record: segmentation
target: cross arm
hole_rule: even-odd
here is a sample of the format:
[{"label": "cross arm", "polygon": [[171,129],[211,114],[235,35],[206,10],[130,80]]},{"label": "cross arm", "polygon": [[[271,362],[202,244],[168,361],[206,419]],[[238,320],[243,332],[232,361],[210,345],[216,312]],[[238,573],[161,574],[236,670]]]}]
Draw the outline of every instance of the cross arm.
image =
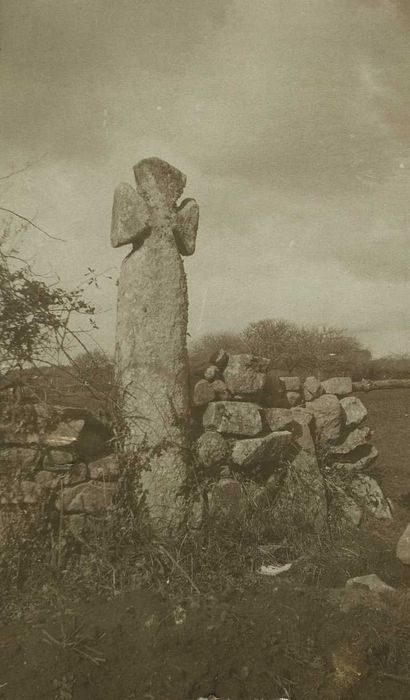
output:
[{"label": "cross arm", "polygon": [[174,234],[179,253],[185,256],[191,256],[195,251],[197,233],[199,221],[199,207],[195,199],[185,199],[177,209],[177,217],[176,224],[174,228]]},{"label": "cross arm", "polygon": [[127,244],[140,245],[149,233],[150,229],[150,211],[145,201],[139,193],[128,184],[122,183],[115,189],[112,213],[111,234],[111,243],[114,248],[122,246]]}]

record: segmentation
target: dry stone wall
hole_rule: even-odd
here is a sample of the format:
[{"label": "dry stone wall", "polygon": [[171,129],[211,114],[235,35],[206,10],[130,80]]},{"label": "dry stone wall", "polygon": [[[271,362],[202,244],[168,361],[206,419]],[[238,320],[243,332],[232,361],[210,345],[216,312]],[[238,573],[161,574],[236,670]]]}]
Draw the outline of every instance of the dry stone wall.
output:
[{"label": "dry stone wall", "polygon": [[29,402],[16,404],[11,400],[3,404],[0,419],[0,534],[7,523],[11,523],[13,514],[33,508],[43,508],[43,518],[60,521],[62,516],[65,525],[77,533],[86,528],[88,519],[104,515],[112,502],[119,473],[118,461],[112,451],[112,432],[108,425],[86,410]]},{"label": "dry stone wall", "polygon": [[243,512],[251,489],[253,501],[271,504],[274,519],[291,521],[308,530],[319,532],[327,525],[329,513],[350,525],[358,526],[365,515],[391,519],[390,506],[376,480],[367,473],[377,456],[377,450],[371,443],[371,431],[364,423],[368,413],[360,399],[352,395],[352,380],[348,377],[334,377],[321,382],[315,377],[308,377],[303,381],[297,376],[278,377],[270,368],[269,359],[246,354],[228,354],[221,350],[212,357],[202,379],[193,388],[193,401],[201,434],[196,443],[195,451],[200,467],[214,478],[205,498],[210,514],[224,510],[226,517],[236,517]]}]

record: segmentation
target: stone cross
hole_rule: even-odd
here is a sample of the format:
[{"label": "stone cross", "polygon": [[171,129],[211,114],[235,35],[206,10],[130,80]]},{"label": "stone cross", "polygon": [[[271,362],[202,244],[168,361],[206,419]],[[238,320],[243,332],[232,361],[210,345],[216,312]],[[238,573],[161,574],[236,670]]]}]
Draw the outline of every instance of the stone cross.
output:
[{"label": "stone cross", "polygon": [[157,158],[141,160],[134,168],[136,190],[127,184],[120,184],[115,191],[112,218],[111,242],[114,247],[130,244],[133,248],[122,263],[119,283],[116,338],[116,366],[127,433],[127,448],[138,451],[143,442],[155,450],[148,470],[141,475],[150,517],[158,529],[173,529],[180,524],[184,513],[184,504],[181,492],[186,476],[187,452],[187,431],[190,409],[189,375],[186,342],[188,307],[186,279],[181,255],[194,254],[200,209],[194,199],[186,199],[177,205],[186,184],[186,176],[169,164]]}]

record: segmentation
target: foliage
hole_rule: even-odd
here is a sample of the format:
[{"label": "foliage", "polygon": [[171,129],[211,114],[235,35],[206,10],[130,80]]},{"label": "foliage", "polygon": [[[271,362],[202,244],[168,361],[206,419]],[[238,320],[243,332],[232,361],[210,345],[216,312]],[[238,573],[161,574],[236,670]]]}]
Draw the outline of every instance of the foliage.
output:
[{"label": "foliage", "polygon": [[349,335],[342,329],[329,326],[300,326],[295,323],[282,319],[264,319],[250,324],[240,333],[207,334],[194,343],[190,352],[191,371],[195,376],[201,373],[209,363],[210,358],[215,351],[222,348],[229,352],[246,352],[270,358],[274,367],[290,373],[311,373],[325,375],[348,374],[371,358],[371,354],[360,343],[357,339]]},{"label": "foliage", "polygon": [[410,379],[410,354],[399,354],[389,355],[369,361],[366,366],[363,376],[371,380],[384,379]]},{"label": "foliage", "polygon": [[0,240],[0,365],[2,372],[30,367],[39,364],[58,362],[59,356],[68,357],[73,340],[80,342],[77,332],[70,327],[72,317],[79,314],[87,316],[91,327],[95,327],[93,316],[95,309],[83,299],[83,288],[67,291],[56,284],[46,282],[33,272],[29,264],[20,258],[14,249],[7,251],[5,234]]}]

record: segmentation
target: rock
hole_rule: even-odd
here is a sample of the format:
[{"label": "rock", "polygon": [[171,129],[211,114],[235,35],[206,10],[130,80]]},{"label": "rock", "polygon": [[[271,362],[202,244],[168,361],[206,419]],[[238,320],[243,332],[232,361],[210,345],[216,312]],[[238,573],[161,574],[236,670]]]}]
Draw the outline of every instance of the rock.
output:
[{"label": "rock", "polygon": [[209,498],[209,512],[211,517],[215,517],[232,521],[242,517],[246,509],[246,500],[244,492],[239,482],[233,479],[223,478],[216,483],[210,493]]},{"label": "rock", "polygon": [[200,380],[195,384],[193,396],[193,402],[195,406],[204,406],[216,399],[214,390],[209,382],[205,379],[202,380]]},{"label": "rock", "polygon": [[45,498],[46,493],[44,488],[39,484],[33,481],[23,480],[8,484],[3,486],[0,492],[0,505],[6,505],[37,504]]},{"label": "rock", "polygon": [[204,373],[204,377],[207,381],[212,382],[220,378],[220,371],[216,365],[211,365],[206,369]]},{"label": "rock", "polygon": [[210,385],[213,391],[215,396],[215,400],[220,401],[226,401],[231,399],[231,394],[228,389],[224,381],[220,380],[215,380]]},{"label": "rock", "polygon": [[13,478],[20,476],[27,476],[38,467],[40,456],[39,450],[35,448],[15,447],[6,448],[0,449],[0,474],[2,474],[10,472],[13,476]]},{"label": "rock", "polygon": [[352,588],[358,586],[362,586],[368,589],[373,592],[378,593],[382,593],[391,592],[395,590],[394,588],[388,585],[384,582],[375,574],[368,574],[370,575],[359,576],[348,579],[345,585],[346,588]]},{"label": "rock", "polygon": [[112,454],[92,462],[88,466],[89,475],[90,479],[107,482],[112,482],[118,480],[120,473],[118,454]]},{"label": "rock", "polygon": [[88,478],[88,469],[86,464],[82,463],[77,463],[75,464],[69,465],[69,469],[63,478],[63,482],[65,486],[73,486],[80,483],[85,482]]},{"label": "rock", "polygon": [[263,395],[263,403],[269,407],[284,407],[286,404],[286,392],[285,385],[275,373],[276,372],[272,371],[267,373]]},{"label": "rock", "polygon": [[44,457],[43,461],[43,465],[44,469],[54,470],[66,467],[76,461],[78,457],[74,450],[66,449],[67,450],[59,449],[52,449],[48,450]]},{"label": "rock", "polygon": [[294,441],[303,449],[313,455],[316,454],[315,446],[313,437],[314,429],[314,421],[311,412],[301,407],[292,407],[290,411],[294,426],[293,429],[289,428],[292,432]]},{"label": "rock", "polygon": [[230,466],[228,465],[222,465],[220,468],[219,472],[220,478],[231,478],[232,476],[232,470]]},{"label": "rock", "polygon": [[287,429],[291,426],[293,422],[293,418],[291,410],[288,408],[267,408],[269,409],[264,409],[263,414],[265,419],[268,426],[271,431],[278,431]]},{"label": "rock", "polygon": [[316,458],[312,455],[300,449],[289,465],[273,506],[274,518],[274,524],[282,531],[293,525],[306,532],[320,533],[327,527],[327,506],[325,486]]},{"label": "rock", "polygon": [[299,377],[295,376],[286,376],[284,377],[282,376],[278,379],[284,384],[286,392],[293,392],[300,393],[301,385],[301,381]]},{"label": "rock", "polygon": [[309,376],[311,377],[307,377],[303,385],[303,393],[305,401],[311,401],[321,396],[324,392],[321,382],[314,376]]},{"label": "rock", "polygon": [[206,430],[212,430],[229,435],[235,435],[249,437],[257,436],[262,430],[262,419],[258,407],[252,403],[238,403],[223,401],[208,404],[203,417],[203,425]]},{"label": "rock", "polygon": [[348,455],[353,452],[358,448],[367,444],[367,441],[370,435],[370,429],[366,427],[364,428],[356,428],[346,436],[343,442],[339,444],[329,445],[328,450],[329,454],[331,454],[339,456]]},{"label": "rock", "polygon": [[337,522],[341,519],[348,525],[356,527],[360,525],[363,515],[362,508],[349,496],[341,489],[334,494],[332,500],[332,504],[335,508],[335,513]]},{"label": "rock", "polygon": [[288,447],[292,440],[292,433],[288,431],[273,432],[265,437],[235,441],[232,453],[232,461],[237,465],[243,468],[252,468],[270,462],[279,461]]},{"label": "rock", "polygon": [[229,360],[229,355],[225,350],[221,349],[214,353],[210,359],[210,363],[217,366],[219,370],[223,372],[227,365]]},{"label": "rock", "polygon": [[250,401],[260,400],[262,396],[266,381],[266,372],[270,362],[270,359],[244,354],[230,354],[228,362],[223,374],[224,380],[229,390],[234,397]]},{"label": "rock", "polygon": [[87,483],[65,488],[62,494],[57,498],[56,505],[57,509],[67,513],[95,513],[104,511],[109,508],[112,504],[114,496],[117,490],[117,485],[113,484],[100,484],[93,482],[87,482]]},{"label": "rock", "polygon": [[61,482],[60,477],[47,470],[41,470],[36,474],[34,478],[36,483],[42,487],[50,490],[57,489],[60,485]]},{"label": "rock", "polygon": [[349,377],[334,377],[321,382],[323,388],[326,394],[329,394],[339,396],[345,396],[352,393],[353,389],[352,384],[352,379]]},{"label": "rock", "polygon": [[219,432],[213,431],[207,431],[199,437],[196,443],[196,451],[200,464],[205,467],[210,468],[220,465],[228,459],[231,450],[228,444]]},{"label": "rock", "polygon": [[410,523],[404,531],[398,541],[396,549],[396,556],[402,563],[406,565],[410,565]]},{"label": "rock", "polygon": [[[186,277],[180,255],[193,253],[196,234],[197,208],[192,199],[178,204],[186,183],[185,175],[157,157],[141,160],[134,168],[137,197],[132,196],[133,214],[124,218],[121,199],[114,199],[113,224],[114,230],[118,220],[125,221],[121,242],[137,241],[122,262],[118,291],[116,342],[116,366],[127,431],[127,447],[137,451],[144,442],[151,448],[160,448],[166,441],[167,449],[153,455],[149,468],[141,473],[141,485],[146,494],[147,507],[154,527],[161,531],[178,529],[185,516],[185,502],[182,493],[187,471],[188,438],[187,431],[190,407],[189,376],[186,342],[188,310]],[[145,210],[141,212],[139,206],[140,197],[148,205],[148,224]]]},{"label": "rock", "polygon": [[287,391],[286,394],[286,401],[287,405],[291,407],[296,406],[300,404],[302,400],[301,394],[297,392]]},{"label": "rock", "polygon": [[295,442],[303,449],[315,455],[315,447],[312,435],[313,427],[313,416],[311,412],[301,407],[295,407],[290,409],[284,408],[272,408],[264,410],[264,417],[271,431],[283,430],[287,430],[291,431]]},{"label": "rock", "polygon": [[355,450],[355,453],[347,456],[348,461],[344,462],[334,462],[333,467],[337,469],[348,473],[360,471],[365,469],[372,464],[378,455],[377,449],[368,443]]},{"label": "rock", "polygon": [[359,473],[355,477],[350,484],[350,491],[353,498],[356,501],[373,516],[378,519],[392,519],[391,510],[389,504],[377,482],[372,478],[366,475]]},{"label": "rock", "polygon": [[357,397],[353,396],[349,396],[341,399],[340,401],[344,414],[344,422],[346,427],[355,427],[361,424],[367,416],[367,410],[361,401]]},{"label": "rock", "polygon": [[328,394],[330,395],[324,395],[306,404],[306,409],[310,411],[314,416],[316,429],[316,434],[320,444],[323,445],[329,442],[334,442],[340,438],[343,421],[343,415],[341,406],[337,396]]}]

